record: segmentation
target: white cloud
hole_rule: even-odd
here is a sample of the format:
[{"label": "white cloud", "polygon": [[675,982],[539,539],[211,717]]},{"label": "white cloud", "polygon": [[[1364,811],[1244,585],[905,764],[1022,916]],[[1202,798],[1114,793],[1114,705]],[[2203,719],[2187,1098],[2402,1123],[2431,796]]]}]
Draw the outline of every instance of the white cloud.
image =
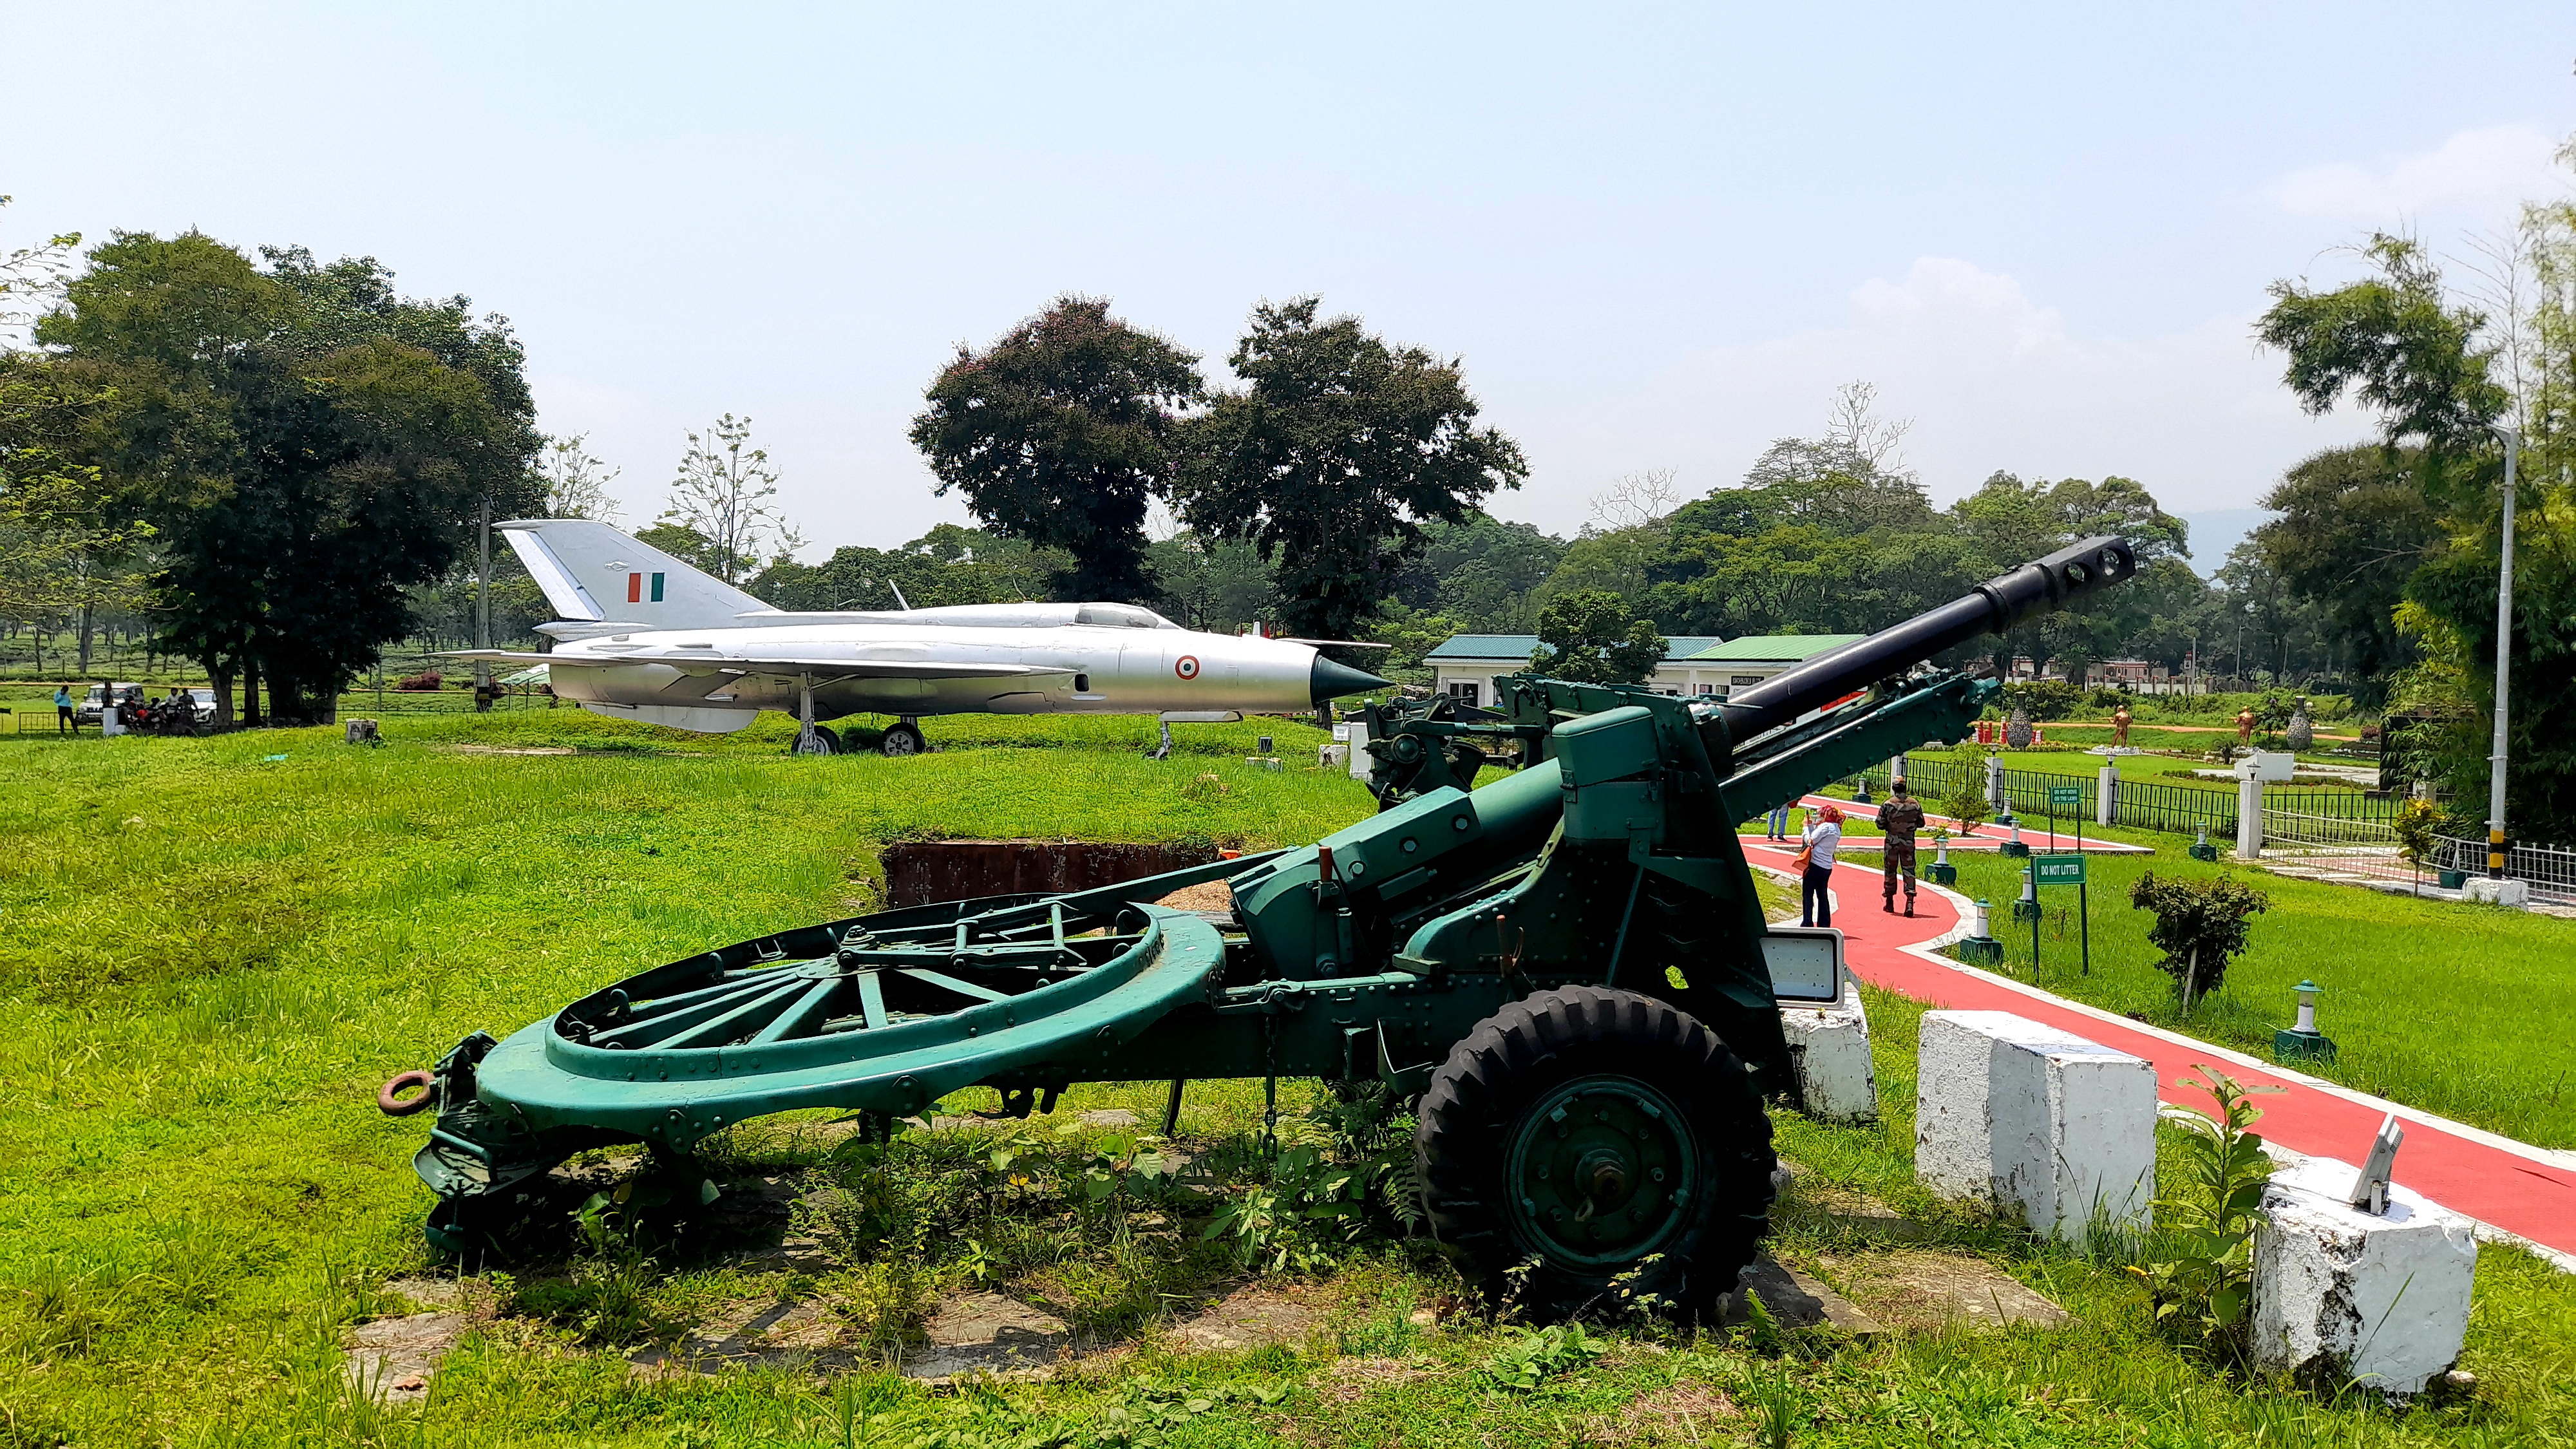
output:
[{"label": "white cloud", "polygon": [[2529,124],[2458,132],[2433,151],[2403,157],[2379,171],[2349,161],[2301,170],[2284,179],[2273,190],[2274,199],[2287,213],[2382,225],[2396,225],[2424,212],[2453,210],[2508,213],[2522,201],[2563,192],[2566,176],[2553,162],[2558,140]]},{"label": "white cloud", "polygon": [[2138,339],[2088,338],[2011,278],[1954,258],[1924,257],[1899,280],[1872,279],[1851,290],[1847,323],[1689,354],[1631,398],[1597,402],[1532,419],[1520,434],[1532,449],[1538,480],[1524,499],[1502,500],[1503,511],[1557,528],[1581,522],[1578,498],[1601,480],[1648,466],[1679,466],[1687,493],[1733,483],[1774,437],[1820,433],[1833,389],[1856,378],[1873,382],[1887,416],[1916,419],[1904,452],[1937,500],[1956,498],[1999,469],[2031,477],[2136,477],[2173,511],[2252,506],[2287,467],[2315,450],[2365,437],[2368,422],[2355,414],[2315,420],[2302,413],[2280,382],[2281,362],[2254,344],[2252,314],[2219,316],[2166,335]]}]

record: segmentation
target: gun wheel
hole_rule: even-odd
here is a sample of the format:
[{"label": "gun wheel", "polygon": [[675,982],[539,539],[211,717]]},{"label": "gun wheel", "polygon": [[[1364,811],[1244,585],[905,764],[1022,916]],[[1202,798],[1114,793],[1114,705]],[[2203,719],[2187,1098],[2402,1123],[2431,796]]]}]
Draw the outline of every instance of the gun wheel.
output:
[{"label": "gun wheel", "polygon": [[1666,1002],[1626,991],[1565,987],[1513,1003],[1469,1032],[1434,1076],[1419,1109],[1415,1156],[1429,1220],[1438,1239],[1488,1292],[1550,1318],[1652,1298],[1682,1317],[1713,1316],[1757,1251],[1773,1200],[1771,1127],[1742,1063],[1704,1024]]}]

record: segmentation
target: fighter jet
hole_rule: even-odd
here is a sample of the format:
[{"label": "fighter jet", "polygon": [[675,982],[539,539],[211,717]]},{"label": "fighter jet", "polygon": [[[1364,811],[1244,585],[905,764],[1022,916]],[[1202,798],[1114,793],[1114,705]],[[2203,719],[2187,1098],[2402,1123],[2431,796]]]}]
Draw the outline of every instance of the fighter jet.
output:
[{"label": "fighter jet", "polygon": [[844,741],[822,721],[869,713],[897,716],[879,746],[886,755],[912,755],[925,748],[919,718],[952,713],[1157,714],[1167,754],[1172,722],[1220,722],[1249,712],[1302,712],[1340,696],[1387,687],[1390,681],[1324,657],[1311,641],[1188,631],[1146,608],[1118,603],[1015,603],[849,612],[785,612],[603,523],[571,518],[495,523],[560,618],[537,628],[562,643],[550,652],[456,651],[446,657],[546,666],[553,694],[602,715],[715,734],[745,728],[764,708],[791,712],[802,722],[795,748],[802,753],[839,753]]}]

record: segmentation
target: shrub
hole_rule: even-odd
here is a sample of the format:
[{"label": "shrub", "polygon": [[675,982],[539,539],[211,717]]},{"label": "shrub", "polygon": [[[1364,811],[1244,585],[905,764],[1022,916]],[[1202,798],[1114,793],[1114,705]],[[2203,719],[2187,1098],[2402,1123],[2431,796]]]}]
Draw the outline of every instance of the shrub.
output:
[{"label": "shrub", "polygon": [[2260,1136],[2245,1129],[2262,1114],[2248,1100],[2253,1091],[2280,1091],[2278,1087],[2248,1088],[2206,1065],[2194,1064],[2206,1079],[2183,1084],[2203,1086],[2216,1099],[2217,1116],[2175,1108],[2175,1121],[2193,1134],[2185,1155],[2200,1195],[2154,1202],[2161,1229],[2144,1265],[2129,1270],[2147,1283],[2155,1299],[2157,1322],[2241,1358],[2246,1345],[2252,1274],[2252,1233],[2272,1167]]},{"label": "shrub", "polygon": [[2004,689],[2006,713],[2015,707],[2026,708],[2034,721],[2054,721],[2064,719],[2082,709],[2086,703],[2086,692],[2064,680],[2036,680],[2008,684]]},{"label": "shrub", "polygon": [[2161,876],[2149,870],[2134,882],[2129,895],[2133,906],[2153,912],[2157,920],[2148,932],[2150,942],[2166,954],[2157,966],[2174,977],[2183,1012],[2187,1014],[2195,1001],[2221,986],[2229,960],[2244,949],[2250,930],[2250,917],[2268,908],[2268,895],[2227,875],[2200,878]]}]

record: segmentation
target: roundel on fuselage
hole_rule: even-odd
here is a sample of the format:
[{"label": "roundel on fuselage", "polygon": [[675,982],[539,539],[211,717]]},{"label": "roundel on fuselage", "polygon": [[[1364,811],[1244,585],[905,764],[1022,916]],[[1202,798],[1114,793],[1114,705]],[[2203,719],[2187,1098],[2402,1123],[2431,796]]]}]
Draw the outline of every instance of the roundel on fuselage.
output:
[{"label": "roundel on fuselage", "polygon": [[1200,672],[1200,663],[1194,655],[1183,654],[1175,663],[1175,673],[1181,680],[1194,680]]}]

